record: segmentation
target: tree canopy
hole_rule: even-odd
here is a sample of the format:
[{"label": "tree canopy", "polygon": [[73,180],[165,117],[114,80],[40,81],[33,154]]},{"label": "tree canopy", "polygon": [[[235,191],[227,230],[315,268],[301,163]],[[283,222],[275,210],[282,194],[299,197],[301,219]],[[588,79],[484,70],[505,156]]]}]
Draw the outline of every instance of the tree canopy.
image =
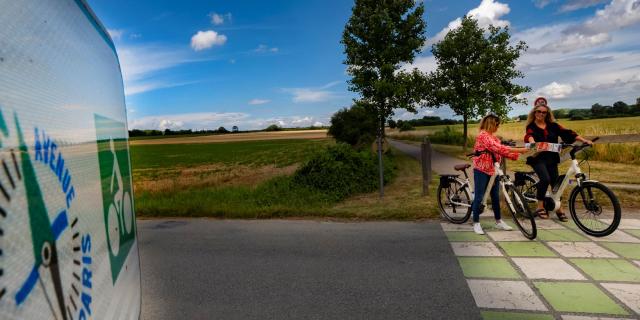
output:
[{"label": "tree canopy", "polygon": [[[425,75],[416,69],[409,71],[402,70],[403,65],[413,62],[415,56],[424,46],[426,24],[422,18],[424,7],[422,2],[417,5],[414,0],[355,0],[351,16],[345,27],[341,41],[344,45],[346,58],[344,62],[348,67],[347,71],[351,77],[348,88],[361,96],[355,101],[375,116],[379,149],[384,135],[384,126],[388,118],[394,114],[394,109],[400,108],[415,112],[416,105],[423,99],[424,93]],[[382,182],[382,156],[379,150],[380,173],[380,194],[383,195]]]},{"label": "tree canopy", "polygon": [[425,81],[425,75],[416,69],[412,71],[400,70],[404,64],[413,62],[415,55],[420,52],[426,38],[425,33],[426,24],[422,18],[424,8],[422,3],[416,6],[414,0],[356,0],[352,11],[352,15],[344,29],[342,41],[345,47],[347,70],[352,77],[349,89],[360,94],[360,103],[374,112],[383,126],[389,116],[393,115],[393,109],[400,108],[415,111],[416,106],[422,99],[424,93],[422,89]]},{"label": "tree canopy", "polygon": [[371,114],[361,105],[355,103],[350,109],[345,108],[335,113],[331,119],[331,124],[329,128],[328,133],[340,142],[344,142],[351,145],[357,149],[369,148],[376,138],[376,129],[377,123],[375,115]]},{"label": "tree canopy", "polygon": [[515,79],[524,77],[523,73],[516,69],[516,61],[527,48],[526,44],[522,41],[513,46],[510,43],[509,29],[490,26],[487,31],[479,27],[477,21],[470,17],[465,16],[462,20],[461,26],[449,32],[442,41],[435,44],[432,48],[432,52],[438,64],[437,70],[429,74],[429,86],[431,95],[429,102],[432,106],[449,105],[455,114],[463,117],[465,144],[466,148],[467,125],[469,120],[481,116],[491,111],[501,116],[505,116],[511,108],[511,104],[526,104],[526,100],[520,94],[531,91],[529,87],[513,83]]}]

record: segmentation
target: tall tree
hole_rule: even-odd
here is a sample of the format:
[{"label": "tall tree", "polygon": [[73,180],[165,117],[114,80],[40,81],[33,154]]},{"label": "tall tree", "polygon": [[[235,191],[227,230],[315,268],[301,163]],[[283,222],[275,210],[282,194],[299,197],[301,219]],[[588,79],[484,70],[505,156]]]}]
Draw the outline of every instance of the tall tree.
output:
[{"label": "tall tree", "polygon": [[402,65],[413,62],[416,53],[420,52],[426,38],[425,33],[426,24],[422,18],[424,7],[422,3],[416,5],[414,0],[355,0],[351,16],[345,27],[342,39],[345,49],[347,70],[352,78],[349,82],[349,90],[360,93],[360,98],[355,101],[376,116],[379,166],[380,172],[380,196],[384,196],[383,181],[382,144],[386,120],[394,113],[394,108],[402,108],[414,112],[417,104],[421,101],[424,94],[425,75],[416,69],[412,71],[401,70]]},{"label": "tall tree", "polygon": [[461,26],[448,32],[444,39],[432,47],[432,52],[436,59],[438,65],[437,70],[429,74],[429,86],[432,96],[429,104],[436,105],[449,105],[455,114],[463,117],[464,144],[463,149],[467,148],[468,121],[491,111],[501,116],[505,116],[511,108],[510,104],[519,103],[526,104],[526,99],[519,96],[523,93],[531,91],[529,87],[512,83],[515,79],[524,77],[523,73],[516,69],[516,61],[527,48],[526,44],[521,41],[514,46],[510,46],[510,36],[508,28],[490,27],[486,30],[478,26],[477,21],[470,17],[462,18]]}]

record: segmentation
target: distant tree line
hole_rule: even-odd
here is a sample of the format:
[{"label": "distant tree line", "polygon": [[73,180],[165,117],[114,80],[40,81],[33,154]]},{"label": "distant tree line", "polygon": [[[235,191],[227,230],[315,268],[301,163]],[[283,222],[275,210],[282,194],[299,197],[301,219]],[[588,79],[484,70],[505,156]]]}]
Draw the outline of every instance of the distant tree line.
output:
[{"label": "distant tree line", "polygon": [[[629,105],[622,101],[615,102],[612,106],[606,105],[602,105],[598,103],[592,105],[590,109],[565,109],[567,108],[556,109],[552,111],[556,119],[560,119],[581,120],[606,118],[640,116],[640,98],[638,98],[635,105]],[[518,116],[519,120],[526,120],[528,115],[527,114]]]},{"label": "distant tree line", "polygon": [[139,129],[135,129],[129,130],[129,137],[171,136],[182,135],[202,135],[225,134],[267,131],[267,132],[274,131],[299,130],[309,130],[322,129],[326,127],[313,126],[307,127],[285,128],[275,124],[273,124],[262,130],[250,130],[240,131],[238,126],[233,126],[231,131],[222,126],[215,130],[208,129],[198,130],[186,129],[188,130],[173,130],[169,129],[161,130],[153,130],[147,129],[143,130]]},{"label": "distant tree line", "polygon": [[447,125],[460,124],[464,122],[462,120],[446,119],[442,119],[436,116],[425,116],[421,119],[401,120],[396,121],[392,119],[388,120],[388,125],[390,129],[400,128],[398,129],[408,128],[407,125],[409,125],[412,127],[424,126]]},{"label": "distant tree line", "polygon": [[213,134],[218,134],[235,133],[239,132],[238,126],[233,126],[231,131],[227,130],[226,128],[222,126],[215,130],[194,130],[190,129],[184,130],[173,130],[169,129],[161,130],[143,130],[137,129],[129,130],[129,137],[161,136],[187,135],[195,135],[202,134],[200,135]]}]

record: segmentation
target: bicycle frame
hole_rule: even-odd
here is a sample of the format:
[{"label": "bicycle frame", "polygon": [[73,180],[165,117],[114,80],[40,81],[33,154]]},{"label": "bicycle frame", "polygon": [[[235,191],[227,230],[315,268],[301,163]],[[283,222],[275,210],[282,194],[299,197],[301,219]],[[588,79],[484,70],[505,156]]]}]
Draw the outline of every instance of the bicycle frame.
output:
[{"label": "bicycle frame", "polygon": [[[571,159],[571,164],[567,170],[562,181],[560,185],[555,192],[553,192],[554,186],[552,185],[552,190],[546,192],[548,198],[552,199],[554,203],[554,207],[551,213],[557,211],[561,206],[561,198],[564,193],[571,182],[572,179],[575,179],[579,187],[583,182],[588,181],[595,181],[593,180],[588,180],[584,174],[579,166],[579,162],[575,159]],[[527,200],[532,202],[538,200],[534,198],[525,197]]]},{"label": "bicycle frame", "polygon": [[[489,198],[492,189],[497,180],[500,185],[500,189],[503,194],[507,194],[506,186],[513,184],[510,179],[506,176],[502,170],[499,162],[494,162],[494,170],[495,174],[491,176],[481,202],[481,212],[483,212]],[[471,203],[475,198],[475,194],[470,185],[470,180],[465,169],[464,173],[465,175],[465,180],[459,179],[463,188],[467,188],[469,191]],[[464,203],[455,202],[449,199],[450,203],[451,203],[457,206],[466,207],[471,207],[471,205]],[[514,207],[509,197],[505,196],[508,205],[513,209]]]}]

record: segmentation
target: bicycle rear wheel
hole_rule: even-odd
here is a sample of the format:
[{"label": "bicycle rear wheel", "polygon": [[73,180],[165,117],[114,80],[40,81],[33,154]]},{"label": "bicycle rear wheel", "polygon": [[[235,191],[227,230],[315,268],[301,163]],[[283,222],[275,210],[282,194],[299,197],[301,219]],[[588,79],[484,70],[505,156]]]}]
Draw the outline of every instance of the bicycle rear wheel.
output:
[{"label": "bicycle rear wheel", "polygon": [[522,185],[516,186],[516,188],[524,197],[527,202],[529,208],[531,212],[535,211],[537,207],[536,192],[537,194],[537,181],[529,175],[523,177]]},{"label": "bicycle rear wheel", "polygon": [[471,214],[471,207],[472,201],[468,189],[462,186],[461,182],[457,180],[453,179],[449,181],[449,186],[446,187],[439,185],[437,193],[438,197],[438,202],[441,213],[447,220],[453,223],[460,224],[466,222],[469,218]]},{"label": "bicycle rear wheel", "polygon": [[517,189],[513,186],[508,186],[507,191],[507,195],[511,203],[507,205],[512,215],[513,220],[522,233],[526,238],[531,240],[536,238],[537,234],[537,230],[534,218],[528,206],[527,201]]},{"label": "bicycle rear wheel", "polygon": [[572,218],[576,224],[582,231],[591,236],[600,237],[606,236],[614,232],[617,228],[621,219],[621,210],[618,199],[612,191],[604,185],[598,182],[590,182],[588,181],[573,189],[569,199],[569,207]]}]

